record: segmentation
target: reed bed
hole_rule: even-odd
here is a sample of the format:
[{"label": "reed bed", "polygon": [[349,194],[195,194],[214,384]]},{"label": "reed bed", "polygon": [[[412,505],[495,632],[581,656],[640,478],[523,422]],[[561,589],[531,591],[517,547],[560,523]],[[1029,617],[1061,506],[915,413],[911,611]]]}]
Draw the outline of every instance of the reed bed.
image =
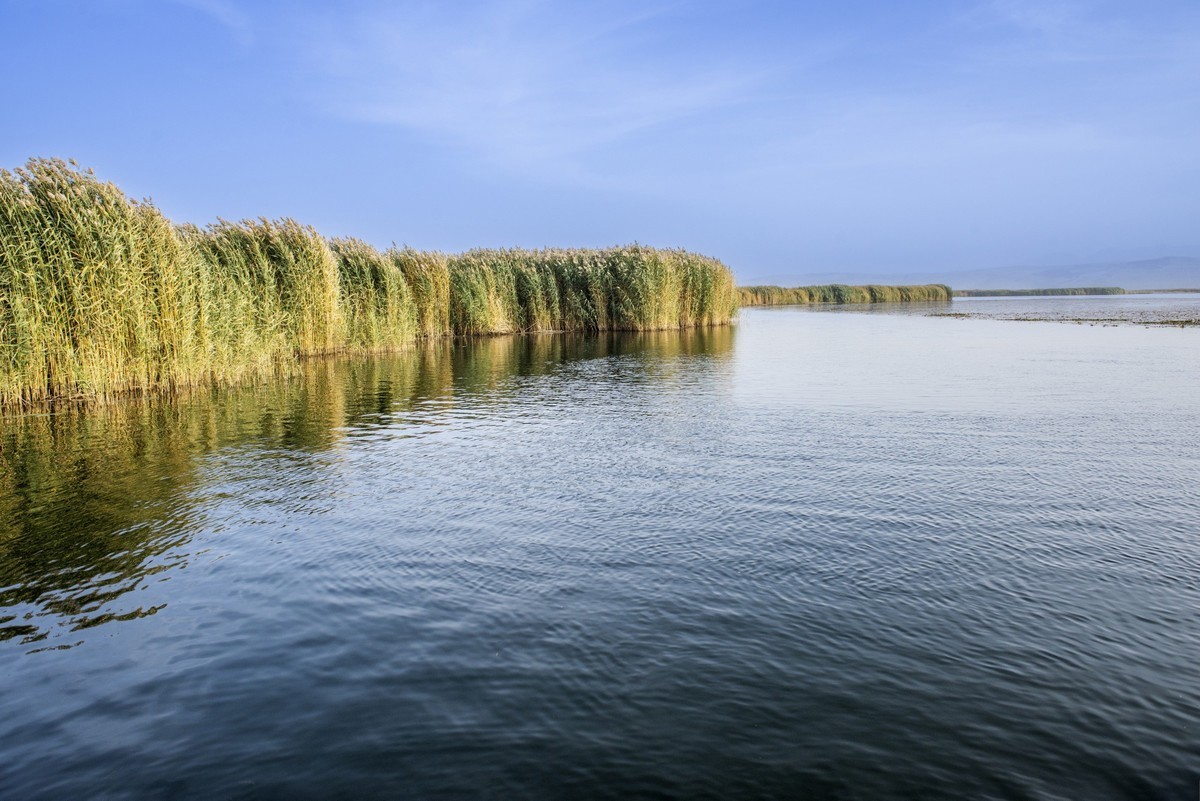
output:
[{"label": "reed bed", "polygon": [[839,284],[787,288],[776,286],[751,286],[738,288],[740,306],[798,305],[865,303],[891,303],[949,301],[953,296],[953,290],[943,284],[889,286],[885,285],[867,285],[855,286]]},{"label": "reed bed", "polygon": [[150,202],[138,202],[73,163],[55,159],[35,159],[15,171],[0,170],[0,407],[71,398],[98,400],[133,391],[167,391],[189,386],[234,383],[318,353],[395,351],[421,338],[535,331],[650,330],[725,324],[735,316],[739,302],[730,270],[717,260],[680,250],[661,250],[638,245],[606,249],[476,250],[453,256],[394,247],[383,252],[355,238],[327,240],[312,228],[290,220],[219,221],[207,227],[175,226]]},{"label": "reed bed", "polygon": [[402,249],[392,248],[386,253],[402,274],[412,295],[416,311],[416,334],[421,337],[430,338],[451,335],[450,316],[450,288],[447,258],[444,254],[418,251],[407,247]]},{"label": "reed bed", "polygon": [[16,403],[79,394],[95,397],[137,389],[154,389],[197,380],[207,367],[201,329],[203,285],[194,256],[169,222],[152,204],[130,201],[114,184],[99,181],[92,173],[60,160],[35,160],[14,171],[0,170],[0,403]]},{"label": "reed bed", "polygon": [[338,264],[327,242],[314,230],[290,220],[262,220],[234,222],[221,221],[204,229],[182,225],[176,233],[191,248],[192,268],[200,275],[201,307],[197,316],[211,377],[219,381],[238,380],[248,374],[259,374],[285,358],[335,352],[345,346],[344,326]]},{"label": "reed bed", "polygon": [[469,333],[556,330],[560,331],[653,330],[722,324],[730,321],[737,312],[737,300],[731,273],[721,262],[682,250],[663,250],[636,245],[610,249],[476,250],[449,259],[451,287],[451,326],[456,333]]},{"label": "reed bed", "polygon": [[334,239],[329,242],[338,266],[340,308],[344,327],[341,340],[345,349],[358,352],[368,352],[400,349],[416,338],[419,314],[413,292],[391,253],[382,253],[358,239]]}]

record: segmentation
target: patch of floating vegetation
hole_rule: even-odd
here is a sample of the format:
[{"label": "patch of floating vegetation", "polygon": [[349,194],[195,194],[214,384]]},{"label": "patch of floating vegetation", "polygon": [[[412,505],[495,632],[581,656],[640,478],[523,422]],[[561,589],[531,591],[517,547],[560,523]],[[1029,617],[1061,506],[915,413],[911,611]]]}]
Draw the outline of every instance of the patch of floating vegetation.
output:
[{"label": "patch of floating vegetation", "polygon": [[287,366],[302,357],[341,352],[365,353],[401,349],[422,338],[532,331],[652,330],[729,324],[739,307],[732,272],[718,260],[688,252],[635,245],[605,249],[477,250],[455,256],[397,248],[382,251],[354,238],[327,240],[312,228],[289,219],[174,226],[152,203],[132,201],[119,188],[70,162],[35,158],[15,171],[0,170],[0,408],[67,399],[98,401],[129,392],[160,392],[195,386],[233,383]]},{"label": "patch of floating vegetation", "polygon": [[750,286],[737,288],[741,306],[895,303],[950,301],[954,295],[951,288],[943,284],[893,286],[879,285],[860,285],[831,284],[788,288],[776,286]]}]

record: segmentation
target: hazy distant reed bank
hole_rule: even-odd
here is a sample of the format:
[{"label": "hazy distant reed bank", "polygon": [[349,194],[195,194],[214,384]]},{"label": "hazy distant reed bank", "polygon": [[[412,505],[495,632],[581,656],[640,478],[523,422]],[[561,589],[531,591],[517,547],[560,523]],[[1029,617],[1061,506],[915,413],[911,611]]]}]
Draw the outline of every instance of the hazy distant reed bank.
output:
[{"label": "hazy distant reed bank", "polygon": [[1011,289],[980,289],[958,290],[954,292],[955,296],[964,297],[999,297],[1022,296],[1081,296],[1104,295],[1120,295],[1127,294],[1127,290],[1119,287],[1079,287],[1077,288]]},{"label": "hazy distant reed bank", "polygon": [[854,286],[837,284],[786,288],[777,286],[751,286],[738,288],[740,306],[751,306],[833,304],[938,301],[950,301],[954,293],[948,286],[941,284],[898,286],[872,285]]},{"label": "hazy distant reed bank", "polygon": [[129,199],[120,189],[69,162],[36,158],[16,171],[0,170],[0,405],[19,405],[60,398],[102,399],[130,391],[163,391],[212,383],[231,383],[304,356],[341,352],[372,352],[402,348],[420,338],[533,331],[648,330],[726,324],[735,316],[738,304],[732,272],[720,261],[681,250],[664,250],[635,245],[606,249],[478,250],[452,255],[394,247],[383,252],[358,239],[328,239],[294,220],[222,222],[204,228],[172,225],[154,205]]}]

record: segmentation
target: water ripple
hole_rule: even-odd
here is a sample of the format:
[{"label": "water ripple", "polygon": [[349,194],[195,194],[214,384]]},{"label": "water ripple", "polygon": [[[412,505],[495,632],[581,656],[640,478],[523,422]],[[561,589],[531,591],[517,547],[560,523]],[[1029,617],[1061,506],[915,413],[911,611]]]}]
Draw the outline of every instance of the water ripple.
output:
[{"label": "water ripple", "polygon": [[747,310],[739,329],[626,336],[491,338],[369,360],[314,361],[292,380],[98,412],[22,418],[0,430],[0,657],[11,692],[0,696],[0,787],[15,797],[210,797],[1181,798],[1194,791],[1200,594],[1200,455],[1191,441],[1200,421],[1200,352],[1193,332],[1027,326],[929,317]]}]

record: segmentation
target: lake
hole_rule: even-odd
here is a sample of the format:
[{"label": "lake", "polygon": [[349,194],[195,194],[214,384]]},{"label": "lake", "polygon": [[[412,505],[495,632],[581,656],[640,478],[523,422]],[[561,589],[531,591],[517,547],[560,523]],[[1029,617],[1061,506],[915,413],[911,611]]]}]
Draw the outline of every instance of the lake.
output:
[{"label": "lake", "polygon": [[983,297],[955,298],[952,304],[938,303],[882,304],[873,307],[860,305],[831,307],[825,310],[856,313],[911,314],[1032,322],[1051,321],[1103,326],[1132,325],[1175,327],[1200,326],[1200,293],[1149,293],[1125,295],[1002,297]]},{"label": "lake", "polygon": [[290,377],[168,401],[132,401],[96,411],[0,419],[0,796],[8,798],[478,798],[1195,799],[1200,757],[1200,330],[926,316],[1036,303],[1036,299],[965,299],[930,310],[745,309],[737,326],[702,331],[590,336],[542,335],[441,343],[393,357],[308,361]]}]

